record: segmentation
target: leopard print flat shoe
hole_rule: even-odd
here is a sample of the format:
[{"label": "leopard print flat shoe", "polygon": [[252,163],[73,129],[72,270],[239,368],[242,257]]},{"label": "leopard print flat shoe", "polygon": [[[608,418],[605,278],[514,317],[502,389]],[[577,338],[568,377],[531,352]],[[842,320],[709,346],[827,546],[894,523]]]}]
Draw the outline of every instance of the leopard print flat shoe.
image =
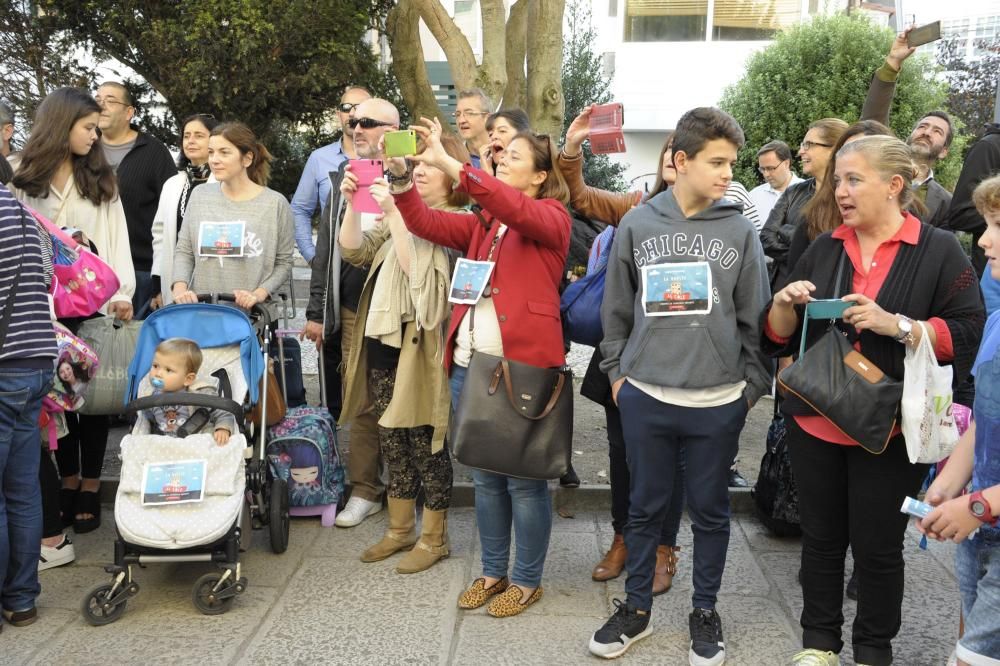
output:
[{"label": "leopard print flat shoe", "polygon": [[485,587],[485,577],[480,577],[475,580],[470,587],[461,594],[458,601],[458,605],[460,609],[470,610],[478,608],[484,605],[490,598],[499,593],[506,591],[509,585],[509,580],[505,577],[501,579],[488,588]]},{"label": "leopard print flat shoe", "polygon": [[488,606],[487,611],[492,617],[511,617],[519,614],[541,598],[543,594],[543,590],[541,586],[536,589],[525,602],[521,602],[523,591],[518,585],[510,585],[505,592],[497,596]]}]

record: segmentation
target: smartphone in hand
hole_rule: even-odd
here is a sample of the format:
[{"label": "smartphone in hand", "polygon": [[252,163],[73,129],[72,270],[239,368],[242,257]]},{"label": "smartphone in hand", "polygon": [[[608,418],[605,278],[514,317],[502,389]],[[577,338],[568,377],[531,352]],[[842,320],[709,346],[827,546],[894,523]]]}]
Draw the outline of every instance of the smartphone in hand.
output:
[{"label": "smartphone in hand", "polygon": [[352,200],[352,207],[356,212],[381,214],[381,209],[370,193],[370,187],[376,178],[384,177],[384,168],[382,160],[372,159],[357,159],[349,161],[351,172],[358,178],[358,189]]},{"label": "smartphone in hand", "polygon": [[916,47],[941,39],[941,20],[912,29],[907,35],[907,44],[911,47]]},{"label": "smartphone in hand", "polygon": [[384,147],[386,157],[405,157],[414,155],[417,151],[416,133],[412,130],[400,130],[388,132],[384,134]]},{"label": "smartphone in hand", "polygon": [[623,121],[623,105],[619,103],[611,103],[597,106],[592,110],[589,118],[591,151],[595,154],[603,154],[625,152],[625,145],[622,131]]},{"label": "smartphone in hand", "polygon": [[846,309],[855,305],[855,303],[838,299],[817,299],[809,302],[806,307],[806,316],[811,319],[841,319]]}]

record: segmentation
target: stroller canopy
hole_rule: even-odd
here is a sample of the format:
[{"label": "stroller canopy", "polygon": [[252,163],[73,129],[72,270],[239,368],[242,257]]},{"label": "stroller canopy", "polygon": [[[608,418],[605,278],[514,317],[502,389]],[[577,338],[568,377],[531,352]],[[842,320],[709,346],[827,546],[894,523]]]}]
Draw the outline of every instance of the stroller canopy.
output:
[{"label": "stroller canopy", "polygon": [[128,389],[125,396],[125,405],[136,398],[140,379],[149,372],[157,344],[172,337],[184,337],[193,340],[202,348],[219,347],[238,344],[240,349],[241,364],[250,397],[250,404],[256,404],[259,397],[259,385],[264,369],[264,358],[253,324],[244,312],[234,307],[212,304],[199,303],[195,304],[174,304],[154,312],[145,319],[140,332],[134,357],[128,368]]}]

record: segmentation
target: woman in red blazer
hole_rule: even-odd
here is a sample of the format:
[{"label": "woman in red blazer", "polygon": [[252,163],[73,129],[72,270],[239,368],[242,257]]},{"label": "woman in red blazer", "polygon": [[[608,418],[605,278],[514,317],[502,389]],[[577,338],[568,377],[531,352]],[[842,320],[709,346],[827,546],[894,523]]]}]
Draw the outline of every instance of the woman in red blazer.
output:
[{"label": "woman in red blazer", "polygon": [[[487,287],[475,305],[459,304],[453,308],[444,362],[450,371],[453,406],[457,401],[473,350],[543,367],[561,366],[565,363],[558,290],[569,246],[571,222],[566,206],[569,198],[568,187],[553,163],[558,152],[549,137],[522,131],[512,140],[500,159],[495,176],[450,157],[440,146],[441,126],[437,121],[423,120],[424,126],[415,127],[426,148],[412,160],[430,164],[447,173],[477,204],[469,214],[428,209],[406,178],[402,159],[390,163],[396,204],[409,230],[419,237],[462,251],[469,260],[494,262]],[[487,611],[499,617],[516,615],[542,596],[541,577],[551,529],[551,505],[546,481],[515,478],[474,469],[477,519],[482,547],[483,574],[459,597],[459,608],[476,609],[494,597]],[[513,524],[517,537],[514,567],[508,579],[508,558]]]}]

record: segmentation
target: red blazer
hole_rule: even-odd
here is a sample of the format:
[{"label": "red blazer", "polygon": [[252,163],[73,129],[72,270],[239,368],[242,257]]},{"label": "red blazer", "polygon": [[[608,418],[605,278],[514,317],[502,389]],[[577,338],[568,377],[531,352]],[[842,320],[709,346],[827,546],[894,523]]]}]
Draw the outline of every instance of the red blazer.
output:
[{"label": "red blazer", "polygon": [[[555,199],[532,199],[483,171],[466,164],[458,186],[473,197],[483,209],[482,214],[490,225],[486,230],[474,214],[442,211],[428,208],[413,188],[394,197],[408,230],[420,237],[463,252],[469,260],[486,260],[500,221],[509,226],[493,253],[494,268],[490,286],[498,320],[505,357],[540,367],[562,366],[565,362],[558,287],[561,281],[569,246],[571,219],[565,207]],[[450,370],[457,330],[470,305],[455,305],[452,311],[446,347],[445,367]]]}]

